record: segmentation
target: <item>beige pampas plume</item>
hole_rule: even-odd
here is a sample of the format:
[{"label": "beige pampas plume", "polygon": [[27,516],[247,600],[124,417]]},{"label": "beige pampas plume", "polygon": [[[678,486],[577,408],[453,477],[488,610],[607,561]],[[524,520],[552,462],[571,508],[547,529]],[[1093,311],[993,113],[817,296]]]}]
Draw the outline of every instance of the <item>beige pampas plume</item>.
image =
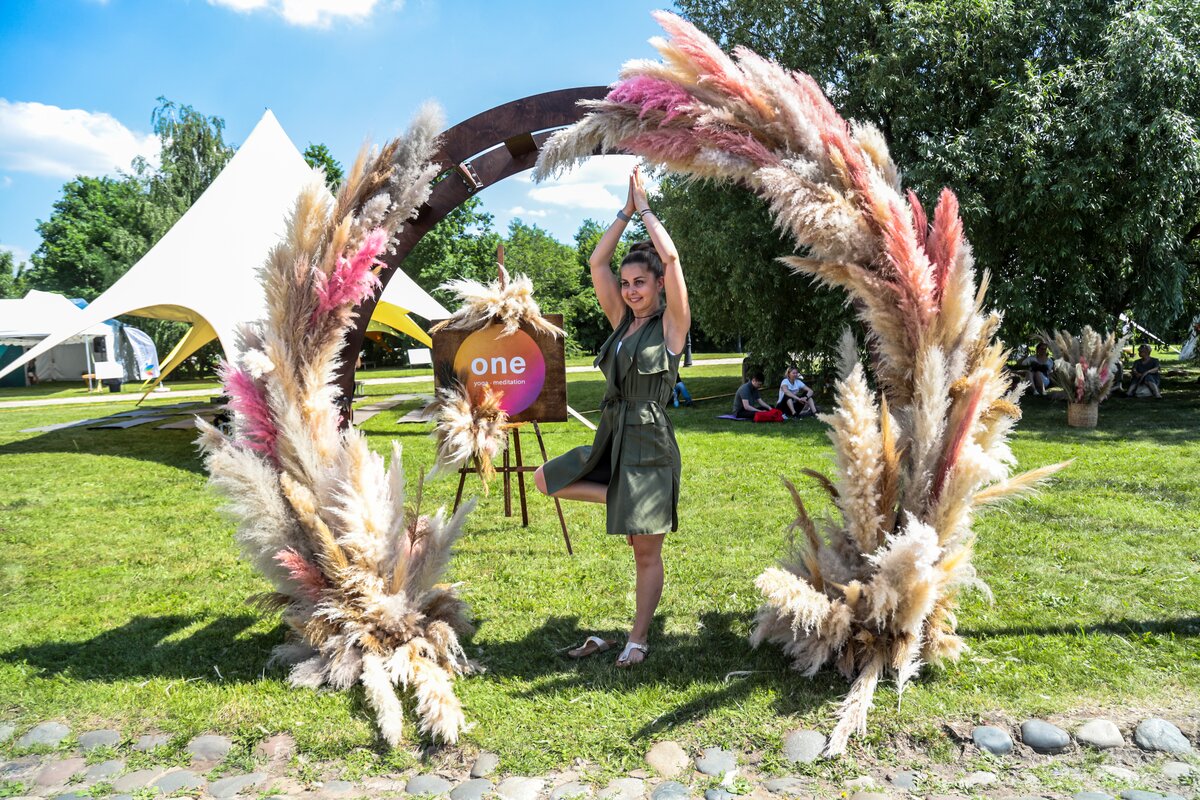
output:
[{"label": "beige pampas plume", "polygon": [[344,689],[360,683],[384,739],[392,746],[402,744],[404,707],[397,690],[415,699],[419,730],[447,742],[455,742],[466,723],[453,689],[453,678],[470,670],[457,637],[471,633],[470,614],[453,588],[438,584],[473,503],[467,503],[454,516],[421,514],[418,501],[408,506],[400,447],[393,445],[390,465],[370,450],[360,431],[341,428],[334,384],[342,345],[358,304],[377,289],[378,258],[390,248],[397,232],[425,201],[438,168],[434,162],[441,117],[426,108],[405,135],[374,151],[364,148],[334,199],[317,176],[298,198],[284,238],[270,253],[260,273],[268,301],[268,318],[243,330],[244,352],[237,363],[222,365],[222,376],[234,415],[232,436],[202,424],[200,442],[212,485],[227,499],[226,511],[238,521],[237,538],[244,553],[276,589],[262,605],[280,613],[288,629],[287,641],[275,649],[272,661],[290,665],[289,681],[296,687]]},{"label": "beige pampas plume", "polygon": [[440,388],[434,408],[435,426],[433,434],[437,447],[437,459],[435,468],[431,475],[455,470],[472,460],[476,461],[486,491],[488,483],[495,473],[493,463],[496,456],[505,449],[507,441],[505,429],[507,415],[500,406],[500,395],[484,384],[473,395],[460,379],[448,387]]},{"label": "beige pampas plume", "polygon": [[438,288],[454,292],[461,304],[451,317],[439,323],[433,330],[449,329],[475,331],[493,324],[503,325],[502,336],[510,335],[523,325],[556,338],[565,335],[564,331],[543,318],[539,307],[533,296],[533,284],[528,276],[520,274],[510,278],[503,264],[497,264],[498,277],[487,284],[465,279],[448,281]]},{"label": "beige pampas plume", "polygon": [[[1006,441],[1019,413],[1020,390],[1010,391],[1003,366],[1008,354],[994,337],[1000,318],[983,307],[987,277],[978,280],[955,195],[945,188],[928,214],[915,193],[902,191],[901,176],[878,129],[842,119],[811,76],[786,69],[740,47],[730,57],[687,21],[666,12],[655,12],[669,36],[655,41],[662,62],[630,61],[605,99],[583,104],[588,113],[579,124],[553,134],[540,154],[535,179],[555,173],[596,152],[626,151],[691,177],[741,182],[765,198],[777,224],[807,252],[780,259],[794,271],[844,290],[866,332],[869,369],[859,363],[857,344],[844,337],[836,409],[822,417],[830,426],[836,470],[832,480],[810,469],[838,508],[838,517],[819,524],[808,516],[798,492],[790,486],[798,512],[784,564],[765,570],[756,583],[764,598],[750,642],[777,644],[806,676],[833,665],[852,682],[825,752],[837,756],[865,728],[876,685],[891,673],[902,686],[926,664],[957,658],[965,647],[955,631],[958,592],[979,584],[970,563],[974,535],[970,527],[976,507],[1034,488],[1065,464],[1008,477],[1014,462]],[[1084,335],[1077,346],[1082,353],[1105,352],[1097,337]]]},{"label": "beige pampas plume", "polygon": [[1056,331],[1052,334],[1042,333],[1041,337],[1051,351],[1055,361],[1051,379],[1058,387],[1064,390],[1070,402],[1087,404],[1104,402],[1117,379],[1120,356],[1128,337],[1118,339],[1113,332],[1102,336],[1089,326],[1084,326],[1080,335],[1074,335],[1065,330]]}]

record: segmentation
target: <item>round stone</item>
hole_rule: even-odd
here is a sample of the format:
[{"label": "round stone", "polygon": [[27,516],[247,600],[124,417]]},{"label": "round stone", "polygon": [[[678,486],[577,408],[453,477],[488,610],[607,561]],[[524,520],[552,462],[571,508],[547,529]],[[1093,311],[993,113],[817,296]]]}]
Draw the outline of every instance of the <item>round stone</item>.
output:
[{"label": "round stone", "polygon": [[470,773],[470,778],[483,778],[493,773],[499,764],[499,759],[497,755],[489,752],[484,752],[477,757],[472,766]]},{"label": "round stone", "polygon": [[786,760],[792,763],[812,763],[820,757],[826,745],[826,737],[817,731],[802,729],[790,731],[783,739],[783,755]]},{"label": "round stone", "polygon": [[145,769],[122,775],[113,782],[113,790],[118,793],[130,793],[146,787],[164,772],[162,769]]},{"label": "round stone", "polygon": [[489,781],[483,778],[476,778],[463,782],[450,791],[450,796],[451,800],[480,800],[493,789],[493,784]]},{"label": "round stone", "polygon": [[181,790],[196,789],[203,787],[205,783],[204,778],[189,770],[175,770],[166,773],[154,781],[150,785],[157,788],[164,794],[172,794]]},{"label": "round stone", "polygon": [[875,792],[859,791],[861,792],[856,792],[850,796],[850,800],[889,800],[888,796],[885,793]]},{"label": "round stone", "polygon": [[6,744],[13,736],[15,734],[16,728],[12,723],[0,723],[0,745]]},{"label": "round stone", "polygon": [[536,800],[543,786],[544,781],[536,778],[514,776],[508,778],[496,786],[495,793],[505,800]]},{"label": "round stone", "polygon": [[1188,764],[1176,761],[1167,761],[1162,766],[1162,772],[1166,778],[1177,781],[1189,776],[1193,773],[1193,768]]},{"label": "round stone", "polygon": [[1008,732],[996,726],[984,725],[975,727],[972,732],[972,740],[979,749],[996,755],[1005,755],[1011,753],[1013,746],[1013,741]]},{"label": "round stone", "polygon": [[989,771],[975,771],[964,777],[960,783],[963,787],[970,788],[988,786],[994,785],[998,780],[997,775]]},{"label": "round stone", "polygon": [[87,762],[81,758],[70,758],[53,761],[47,764],[37,776],[36,783],[41,786],[54,786],[64,784],[75,774],[84,770]]},{"label": "round stone", "polygon": [[645,756],[645,761],[656,773],[665,778],[673,778],[685,772],[691,762],[684,750],[676,741],[661,741],[652,746]]},{"label": "round stone", "polygon": [[257,754],[270,760],[286,760],[296,753],[296,744],[294,738],[287,734],[276,734],[260,742],[254,750]]},{"label": "round stone", "polygon": [[787,796],[799,795],[806,792],[807,787],[805,783],[794,777],[780,777],[767,780],[763,783],[763,787],[773,794],[779,794]]},{"label": "round stone", "polygon": [[67,726],[57,722],[44,722],[37,725],[18,739],[16,744],[16,748],[24,748],[38,746],[55,747],[69,735],[70,731]]},{"label": "round stone", "polygon": [[203,735],[193,739],[188,743],[187,750],[192,756],[193,760],[201,762],[218,762],[225,758],[233,746],[232,740],[227,737],[218,735]]},{"label": "round stone", "polygon": [[73,792],[57,795],[53,800],[91,800],[91,795]]},{"label": "round stone", "polygon": [[409,779],[404,790],[411,795],[442,795],[450,792],[453,786],[448,780],[436,775],[416,775]]},{"label": "round stone", "polygon": [[224,800],[235,796],[250,788],[257,786],[269,777],[267,773],[257,772],[246,774],[226,777],[216,781],[208,787],[208,795],[219,800]]},{"label": "round stone", "polygon": [[645,795],[645,782],[640,779],[628,777],[613,779],[598,795],[599,800],[639,800]]},{"label": "round stone", "polygon": [[355,792],[355,787],[353,783],[345,780],[329,780],[324,783],[321,789],[321,795],[325,796],[342,797],[347,796]]},{"label": "round stone", "polygon": [[1023,742],[1036,752],[1044,754],[1055,754],[1060,753],[1069,748],[1071,741],[1070,735],[1063,729],[1042,720],[1029,720],[1021,724],[1021,737]]},{"label": "round stone", "polygon": [[732,800],[733,796],[729,791],[723,788],[718,787],[706,790],[704,796],[705,800]]},{"label": "round stone", "polygon": [[1072,800],[1114,800],[1116,799],[1107,794],[1102,792],[1088,791],[1080,792],[1072,796]]},{"label": "round stone", "polygon": [[911,791],[916,788],[919,778],[917,773],[910,771],[900,771],[889,776],[889,780],[892,785],[900,789],[907,791]]},{"label": "round stone", "polygon": [[1151,718],[1140,723],[1135,730],[1134,739],[1138,746],[1144,750],[1166,752],[1174,754],[1188,754],[1192,752],[1191,744],[1179,729],[1169,721],[1159,718]]},{"label": "round stone", "polygon": [[569,800],[572,798],[577,798],[588,797],[591,793],[591,788],[587,785],[574,781],[570,781],[557,786],[550,794],[551,800]]},{"label": "round stone", "polygon": [[163,733],[143,734],[133,745],[134,750],[140,752],[147,752],[156,748],[168,745],[171,740],[171,735]]},{"label": "round stone", "polygon": [[667,781],[658,785],[651,793],[651,800],[686,800],[690,797],[690,793],[687,787],[676,781]]},{"label": "round stone", "polygon": [[96,730],[83,733],[79,738],[79,747],[84,753],[99,747],[115,747],[120,744],[122,738],[120,732],[113,730]]},{"label": "round stone", "polygon": [[722,777],[736,768],[736,758],[732,752],[715,747],[709,747],[704,749],[703,753],[695,758],[695,768],[703,774],[711,776]]},{"label": "round stone", "polygon": [[1099,768],[1104,772],[1119,780],[1132,782],[1138,780],[1138,773],[1127,768],[1115,765],[1103,765]]},{"label": "round stone", "polygon": [[1164,800],[1165,796],[1162,794],[1150,791],[1134,789],[1129,789],[1121,792],[1120,795],[1121,800]]},{"label": "round stone", "polygon": [[1082,744],[1101,750],[1110,749],[1124,745],[1124,739],[1115,723],[1105,719],[1091,719],[1084,723],[1075,734],[1076,739]]},{"label": "round stone", "polygon": [[85,780],[92,782],[110,779],[121,772],[124,768],[125,762],[121,760],[108,760],[100,763],[95,764],[88,768],[85,774]]}]

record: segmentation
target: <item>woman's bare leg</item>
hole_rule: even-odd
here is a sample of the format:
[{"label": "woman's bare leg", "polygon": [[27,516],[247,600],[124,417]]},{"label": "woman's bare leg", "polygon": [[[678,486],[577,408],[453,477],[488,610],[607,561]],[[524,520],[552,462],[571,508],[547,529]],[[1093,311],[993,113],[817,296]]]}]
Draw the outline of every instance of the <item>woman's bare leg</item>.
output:
[{"label": "woman's bare leg", "polygon": [[[561,499],[600,503],[606,503],[608,484],[581,480],[564,487],[552,496]],[[543,494],[548,494],[542,467],[539,466],[534,475],[535,486]]]},{"label": "woman's bare leg", "polygon": [[[648,638],[650,626],[661,596],[664,582],[664,570],[661,553],[664,536],[660,535],[634,535],[626,538],[634,550],[636,573],[635,591],[636,601],[636,610],[634,622],[629,635],[629,641],[645,644]],[[629,654],[628,664],[639,664],[644,658],[644,654],[635,650]]]}]

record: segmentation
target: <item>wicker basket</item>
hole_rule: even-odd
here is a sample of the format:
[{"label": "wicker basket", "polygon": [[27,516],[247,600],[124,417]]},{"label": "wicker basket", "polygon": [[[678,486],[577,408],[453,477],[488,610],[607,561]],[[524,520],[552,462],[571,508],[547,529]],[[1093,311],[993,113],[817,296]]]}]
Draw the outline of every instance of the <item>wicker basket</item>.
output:
[{"label": "wicker basket", "polygon": [[1089,428],[1096,427],[1098,419],[1098,403],[1068,403],[1067,410],[1067,422],[1070,427]]}]

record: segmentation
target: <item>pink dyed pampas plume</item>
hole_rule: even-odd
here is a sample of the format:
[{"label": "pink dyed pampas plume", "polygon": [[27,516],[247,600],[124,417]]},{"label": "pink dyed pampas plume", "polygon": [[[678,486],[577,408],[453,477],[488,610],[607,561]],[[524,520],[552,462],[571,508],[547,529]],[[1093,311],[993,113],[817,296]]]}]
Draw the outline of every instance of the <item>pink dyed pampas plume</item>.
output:
[{"label": "pink dyed pampas plume", "polygon": [[401,450],[394,443],[389,464],[371,450],[358,430],[341,430],[334,384],[340,350],[354,318],[354,307],[379,287],[376,270],[395,235],[425,201],[438,170],[434,160],[441,115],[429,108],[421,113],[406,135],[358,156],[336,197],[329,194],[319,172],[298,197],[283,241],[272,250],[260,272],[268,302],[268,318],[243,328],[238,362],[221,370],[234,419],[231,436],[204,424],[200,441],[212,485],[225,496],[243,552],[275,588],[259,606],[281,610],[288,640],[277,648],[272,659],[290,666],[289,681],[296,687],[344,689],[360,683],[384,739],[395,747],[403,741],[404,706],[396,691],[410,695],[423,735],[454,743],[466,724],[452,681],[471,669],[458,639],[472,630],[468,610],[453,588],[441,582],[472,502],[452,516],[421,514],[418,501],[408,506]]},{"label": "pink dyed pampas plume", "polygon": [[829,755],[842,753],[852,733],[864,731],[876,686],[890,672],[902,689],[924,664],[957,658],[966,646],[954,631],[957,592],[978,583],[971,562],[973,517],[978,507],[1036,487],[1063,464],[1010,476],[1014,460],[1005,440],[1018,418],[1021,387],[1010,389],[1004,366],[1008,354],[995,337],[1000,318],[983,307],[987,276],[978,281],[954,193],[943,189],[930,222],[916,193],[904,189],[883,137],[873,125],[842,120],[814,80],[738,47],[730,57],[690,23],[664,11],[654,14],[670,38],[652,40],[663,61],[630,61],[606,98],[585,103],[588,113],[579,123],[550,137],[541,152],[535,178],[551,175],[597,152],[632,152],[692,177],[741,182],[765,198],[778,224],[808,255],[781,259],[795,271],[846,290],[868,335],[874,390],[852,337],[844,336],[836,409],[824,417],[834,449],[835,477],[817,476],[839,511],[839,519],[813,522],[798,491],[793,490],[799,536],[783,566],[765,570],[756,583],[764,598],[751,639],[755,646],[769,642],[781,648],[807,676],[830,664],[852,682],[826,749]]}]

